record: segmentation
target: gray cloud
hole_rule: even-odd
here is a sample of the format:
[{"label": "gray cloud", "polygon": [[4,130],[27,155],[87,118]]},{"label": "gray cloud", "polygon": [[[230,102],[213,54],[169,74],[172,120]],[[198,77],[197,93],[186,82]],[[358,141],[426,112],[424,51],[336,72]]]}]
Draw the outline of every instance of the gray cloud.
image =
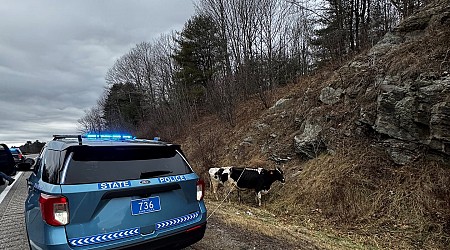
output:
[{"label": "gray cloud", "polygon": [[77,121],[84,113],[88,109],[94,105],[103,92],[105,85],[104,76],[113,63],[137,43],[153,40],[163,33],[181,29],[185,22],[194,12],[193,2],[186,0],[73,0],[67,1],[45,0],[3,0],[0,8],[0,141],[9,145],[20,145],[29,140],[45,141],[51,139],[51,135],[60,133],[64,134],[77,132]]}]

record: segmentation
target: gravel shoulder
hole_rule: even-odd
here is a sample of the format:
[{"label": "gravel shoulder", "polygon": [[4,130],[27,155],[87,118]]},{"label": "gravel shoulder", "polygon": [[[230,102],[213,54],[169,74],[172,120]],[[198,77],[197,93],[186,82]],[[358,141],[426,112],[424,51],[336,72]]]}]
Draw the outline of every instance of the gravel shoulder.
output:
[{"label": "gravel shoulder", "polygon": [[204,238],[199,242],[187,249],[297,249],[304,250],[327,249],[367,249],[368,246],[364,246],[354,243],[350,239],[335,235],[329,232],[324,232],[297,224],[284,218],[279,218],[262,208],[227,202],[222,204],[210,200],[206,200],[207,205],[210,218],[208,219],[207,230]]},{"label": "gravel shoulder", "polygon": [[204,239],[188,249],[268,249],[318,249],[316,248],[301,248],[293,243],[285,241],[281,238],[273,237],[262,234],[256,231],[253,231],[236,224],[228,223],[221,218],[215,217],[211,217],[208,222],[208,227]]}]

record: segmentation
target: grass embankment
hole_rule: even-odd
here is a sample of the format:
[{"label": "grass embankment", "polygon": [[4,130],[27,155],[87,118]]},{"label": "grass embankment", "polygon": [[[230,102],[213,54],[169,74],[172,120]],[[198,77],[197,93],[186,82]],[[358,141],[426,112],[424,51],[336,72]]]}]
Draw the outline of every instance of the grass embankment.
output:
[{"label": "grass embankment", "polygon": [[[232,193],[230,197],[231,203],[225,202],[217,209],[219,202],[213,201],[209,195],[208,203],[209,213],[215,212],[214,216],[220,216],[222,220],[256,230],[269,236],[283,237],[289,241],[300,244],[307,242],[324,249],[446,249],[449,243],[448,228],[449,208],[448,204],[450,176],[450,170],[442,167],[438,163],[431,161],[422,161],[413,166],[407,166],[394,168],[383,164],[383,159],[377,158],[376,154],[361,154],[359,160],[347,158],[337,151],[335,155],[323,155],[318,158],[299,165],[295,164],[284,165],[287,179],[287,184],[274,183],[271,193],[263,197],[263,206],[260,208],[256,205],[253,192],[244,192],[242,204],[238,204],[236,195]],[[300,165],[303,171],[298,171]]]},{"label": "grass embankment", "polygon": [[[386,153],[383,142],[388,136],[376,132],[373,127],[377,115],[379,86],[383,80],[398,77],[398,81],[388,83],[401,85],[418,80],[422,73],[440,76],[450,69],[449,58],[450,30],[448,24],[448,1],[442,0],[412,18],[406,19],[399,27],[396,35],[403,37],[399,43],[389,44],[388,50],[370,55],[365,51],[345,64],[319,71],[313,76],[306,76],[293,83],[274,90],[272,94],[272,105],[282,98],[288,100],[276,108],[265,109],[256,95],[236,105],[234,128],[213,115],[201,117],[179,140],[197,172],[207,179],[207,168],[221,166],[241,166],[275,168],[274,158],[289,159],[281,165],[287,180],[286,185],[275,184],[269,195],[264,197],[262,210],[256,207],[253,194],[244,197],[244,205],[233,204],[223,208],[226,221],[243,224],[247,227],[261,227],[264,232],[279,235],[289,240],[309,234],[316,242],[324,242],[322,247],[349,248],[418,249],[450,249],[450,170],[448,156],[425,150],[417,157],[417,161],[404,166],[395,165]],[[303,133],[305,124],[309,120],[322,127],[321,135],[329,150],[315,159],[305,160],[295,153],[293,145],[295,136]],[[346,90],[339,102],[333,105],[326,105],[319,100],[320,91],[327,86]],[[414,31],[417,23],[423,23],[426,28]],[[363,109],[368,116],[366,121],[360,122]],[[258,216],[246,215],[246,210]],[[284,233],[283,227],[290,232]]]},{"label": "grass embankment", "polygon": [[335,232],[316,228],[312,223],[304,222],[300,222],[296,220],[289,219],[286,217],[276,215],[263,208],[258,208],[246,205],[238,205],[228,202],[222,203],[208,199],[206,202],[209,213],[214,213],[210,216],[216,217],[224,223],[232,227],[244,227],[249,230],[271,237],[286,241],[293,245],[297,246],[302,249],[375,249],[375,247],[356,242],[351,238],[344,235],[335,234]]}]

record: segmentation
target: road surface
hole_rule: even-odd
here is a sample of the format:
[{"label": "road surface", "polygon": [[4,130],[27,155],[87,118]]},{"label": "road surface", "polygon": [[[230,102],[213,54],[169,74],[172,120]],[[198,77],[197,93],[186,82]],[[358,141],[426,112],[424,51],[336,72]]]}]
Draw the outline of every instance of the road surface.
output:
[{"label": "road surface", "polygon": [[5,185],[1,186],[2,191],[0,195],[0,249],[5,249],[18,250],[29,249],[28,246],[24,222],[24,203],[27,193],[26,179],[29,175],[29,173],[18,172],[16,176],[16,181],[10,186],[5,187]]}]

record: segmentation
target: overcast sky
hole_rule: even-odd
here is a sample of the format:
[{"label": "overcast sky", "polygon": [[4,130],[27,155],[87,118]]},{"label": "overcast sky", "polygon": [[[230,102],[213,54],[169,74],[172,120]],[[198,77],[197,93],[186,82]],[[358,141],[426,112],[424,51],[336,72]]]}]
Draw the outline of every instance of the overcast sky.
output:
[{"label": "overcast sky", "polygon": [[185,23],[194,13],[194,6],[192,0],[22,0],[0,0],[0,143],[5,143],[9,146],[19,146],[30,140],[49,141],[53,134],[73,134],[78,132],[77,120],[84,115],[84,111],[92,107],[103,92],[106,85],[104,78],[107,71],[119,57],[128,52],[134,45],[143,41],[149,41],[173,30],[180,31]]}]

